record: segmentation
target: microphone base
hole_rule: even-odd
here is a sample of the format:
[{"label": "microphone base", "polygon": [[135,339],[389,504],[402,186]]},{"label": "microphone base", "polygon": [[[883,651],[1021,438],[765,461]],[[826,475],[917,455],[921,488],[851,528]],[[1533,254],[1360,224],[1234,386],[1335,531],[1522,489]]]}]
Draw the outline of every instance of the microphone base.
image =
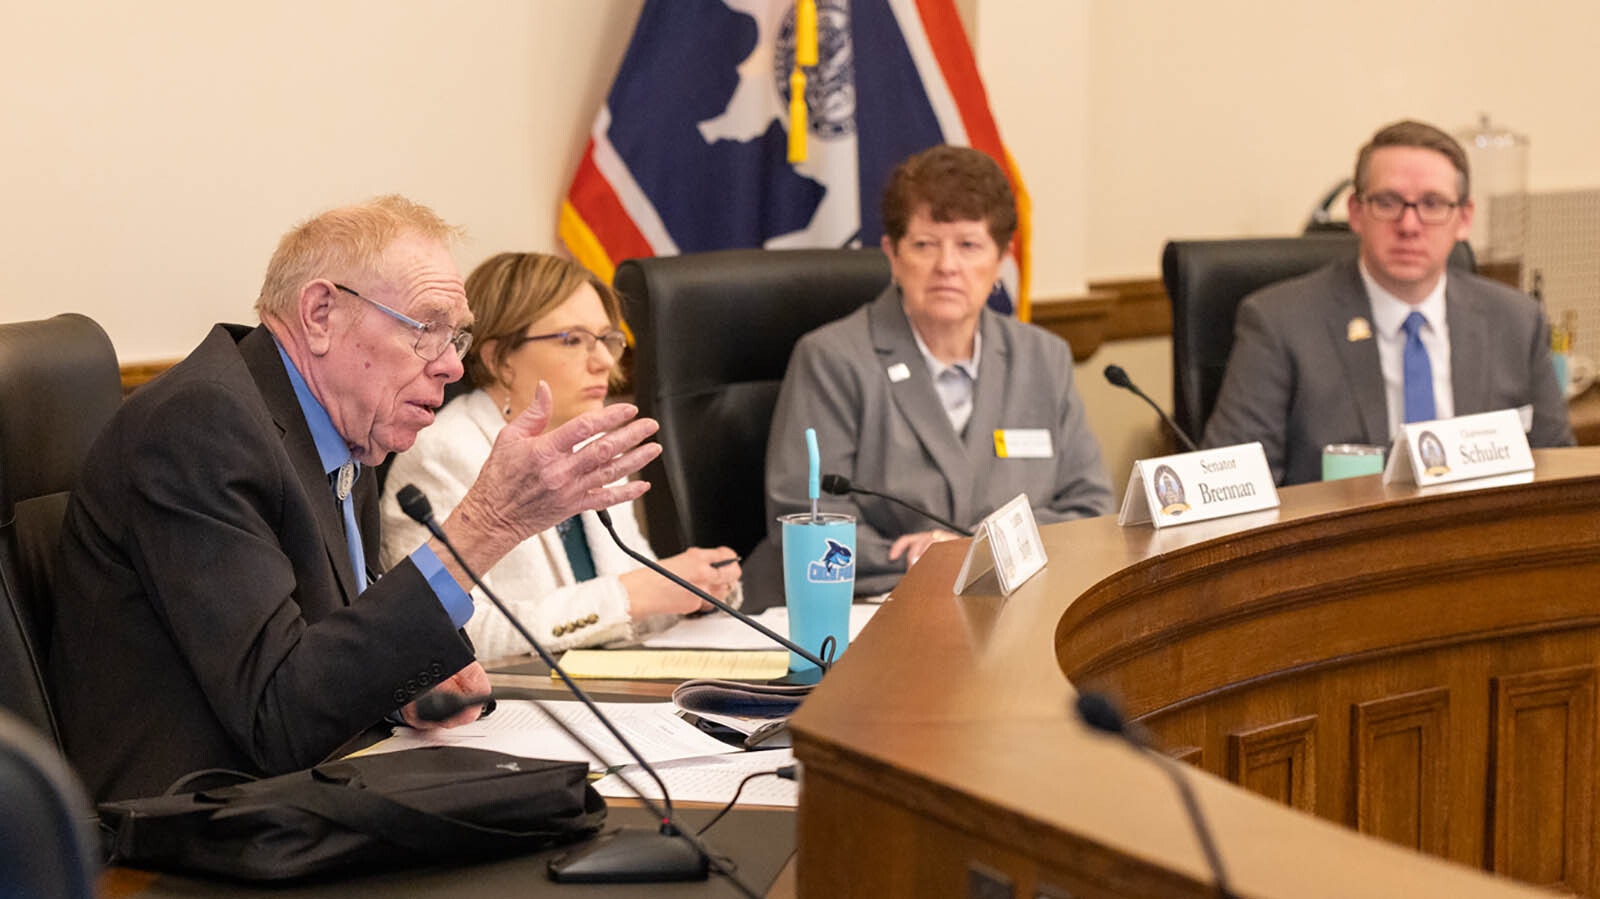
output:
[{"label": "microphone base", "polygon": [[562,883],[655,883],[708,880],[708,860],[686,839],[657,831],[638,828],[624,828],[599,835],[573,851],[550,862],[548,867],[550,880]]}]

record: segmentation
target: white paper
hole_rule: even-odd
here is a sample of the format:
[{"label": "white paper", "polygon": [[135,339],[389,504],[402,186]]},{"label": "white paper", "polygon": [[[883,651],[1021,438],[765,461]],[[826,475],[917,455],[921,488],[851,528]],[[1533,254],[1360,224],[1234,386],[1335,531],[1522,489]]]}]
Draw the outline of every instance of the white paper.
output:
[{"label": "white paper", "polygon": [[[500,700],[492,715],[462,727],[427,730],[396,728],[394,735],[370,748],[369,753],[439,745],[464,746],[531,758],[588,761],[592,770],[599,771],[634,761],[579,701],[554,701]],[[596,703],[631,743],[650,763],[739,751],[680,718],[671,702],[629,703]],[[540,704],[574,730],[600,754],[599,760],[588,754],[539,708]]]},{"label": "white paper", "polygon": [[[701,617],[684,619],[669,629],[645,640],[642,646],[655,649],[691,648],[730,650],[764,650],[782,647],[778,644],[731,616],[719,611]],[[787,608],[779,605],[751,617],[778,634],[788,636]],[[879,607],[874,604],[856,603],[851,605],[849,639],[853,642]]]},{"label": "white paper", "polygon": [[[731,800],[741,780],[752,774],[771,771],[794,762],[792,750],[786,749],[741,752],[696,759],[684,759],[653,766],[666,785],[674,802],[706,802],[724,804]],[[798,786],[797,782],[770,775],[753,778],[740,793],[739,806],[756,805],[791,807],[797,806]],[[637,795],[622,779],[621,774],[650,799],[660,799],[660,790],[653,778],[633,764],[594,783],[596,790],[603,796],[614,798],[633,797]]]}]

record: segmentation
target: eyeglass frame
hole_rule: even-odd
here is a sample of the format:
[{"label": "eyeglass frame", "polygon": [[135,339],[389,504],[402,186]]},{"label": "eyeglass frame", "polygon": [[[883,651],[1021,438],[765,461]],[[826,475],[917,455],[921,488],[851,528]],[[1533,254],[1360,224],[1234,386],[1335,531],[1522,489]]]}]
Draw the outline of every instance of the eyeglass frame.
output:
[{"label": "eyeglass frame", "polygon": [[444,326],[439,322],[425,323],[416,320],[384,304],[366,297],[354,290],[336,282],[329,282],[337,290],[361,300],[377,308],[395,320],[411,328],[414,332],[413,350],[419,357],[429,362],[435,361],[443,355],[446,347],[455,347],[458,359],[464,360],[472,344],[472,334],[465,329],[452,329],[447,338],[439,347],[437,352],[431,356],[424,354],[421,345],[424,338]]},{"label": "eyeglass frame", "polygon": [[[580,334],[590,339],[584,349],[585,355],[593,354],[596,345],[604,345],[614,361],[619,360],[627,347],[627,334],[620,329],[611,329],[603,335],[597,335],[585,328],[575,327],[540,335],[521,335],[510,345],[510,351],[514,351],[529,342],[546,340],[561,339]],[[617,347],[613,348],[612,342],[619,343]]]},{"label": "eyeglass frame", "polygon": [[[1434,194],[1429,194],[1414,202],[1407,201],[1398,193],[1391,191],[1382,191],[1374,195],[1358,194],[1358,199],[1374,219],[1381,222],[1392,223],[1403,220],[1408,209],[1415,211],[1419,222],[1424,225],[1435,226],[1447,224],[1466,202],[1461,200],[1444,200]],[[1399,205],[1398,211],[1391,219],[1380,213],[1374,204],[1374,198],[1397,201]],[[1425,216],[1423,204],[1433,201],[1443,201],[1444,213],[1435,221]]]}]

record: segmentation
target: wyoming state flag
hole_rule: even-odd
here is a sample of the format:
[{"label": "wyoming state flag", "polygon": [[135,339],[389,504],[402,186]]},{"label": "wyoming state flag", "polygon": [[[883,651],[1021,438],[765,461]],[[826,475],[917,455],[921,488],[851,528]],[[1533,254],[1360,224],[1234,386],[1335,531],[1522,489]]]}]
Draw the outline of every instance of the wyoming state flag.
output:
[{"label": "wyoming state flag", "polygon": [[[888,174],[906,156],[940,143],[971,146],[992,155],[1007,172],[1018,200],[1020,219],[1015,256],[1006,258],[991,306],[1026,317],[1027,252],[1030,216],[1020,174],[1004,149],[953,0],[815,0],[815,30],[796,25],[796,0],[646,0],[625,57],[593,129],[560,213],[559,235],[577,260],[607,280],[622,259],[723,249],[877,246],[882,233],[879,202]],[[804,66],[804,116],[791,114],[790,92],[798,35],[816,34],[817,64]],[[791,164],[789,127],[803,121],[805,160]]]}]

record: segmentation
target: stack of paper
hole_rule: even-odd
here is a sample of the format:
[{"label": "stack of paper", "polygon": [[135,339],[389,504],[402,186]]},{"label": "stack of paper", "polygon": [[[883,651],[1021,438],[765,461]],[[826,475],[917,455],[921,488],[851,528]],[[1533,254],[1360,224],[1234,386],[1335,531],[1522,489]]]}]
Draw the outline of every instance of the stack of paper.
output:
[{"label": "stack of paper", "polygon": [[[699,759],[684,759],[653,766],[666,784],[674,801],[729,802],[742,780],[751,774],[765,774],[750,780],[740,794],[740,805],[797,806],[798,786],[795,781],[782,779],[771,773],[780,767],[794,764],[791,749],[780,749],[771,751],[745,752]],[[636,795],[634,788],[653,799],[660,798],[660,790],[654,779],[634,765],[629,765],[595,783],[596,790],[606,797],[631,797]]]},{"label": "stack of paper", "polygon": [[[397,728],[394,735],[370,748],[369,753],[439,745],[466,746],[530,758],[588,761],[593,772],[633,763],[632,758],[589,711],[578,701],[537,702],[518,700],[501,700],[493,714],[465,726],[445,729],[419,730]],[[672,703],[596,703],[633,746],[651,763],[671,760],[731,753],[739,750],[707,734],[678,716]],[[590,755],[551,718],[557,718],[597,751]]]}]

